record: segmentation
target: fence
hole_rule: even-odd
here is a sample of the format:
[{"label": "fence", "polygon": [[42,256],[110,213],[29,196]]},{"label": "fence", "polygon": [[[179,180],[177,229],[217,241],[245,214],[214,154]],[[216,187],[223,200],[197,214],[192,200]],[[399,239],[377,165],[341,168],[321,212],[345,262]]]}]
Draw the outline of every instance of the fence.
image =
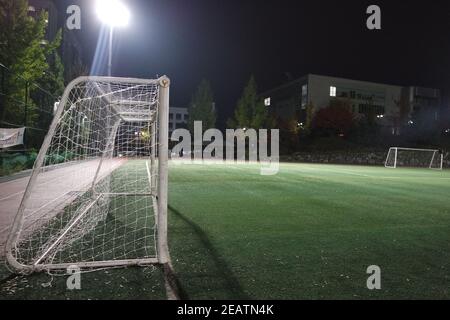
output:
[{"label": "fence", "polygon": [[0,128],[20,128],[25,127],[24,145],[8,148],[0,149],[0,176],[32,167],[36,153],[39,149],[46,134],[52,120],[54,104],[58,99],[49,90],[45,89],[42,85],[32,81],[28,81],[25,77],[17,74],[11,69],[0,62]]}]

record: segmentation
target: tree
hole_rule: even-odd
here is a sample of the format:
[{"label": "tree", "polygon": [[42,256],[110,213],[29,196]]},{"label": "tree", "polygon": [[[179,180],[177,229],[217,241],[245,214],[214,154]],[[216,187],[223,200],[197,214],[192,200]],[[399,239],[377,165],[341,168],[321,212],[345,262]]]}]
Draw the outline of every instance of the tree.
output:
[{"label": "tree", "polygon": [[352,127],[354,122],[352,113],[350,109],[350,102],[345,99],[334,99],[330,101],[329,106],[318,111],[315,116],[314,121],[314,128],[319,129],[325,132],[333,134],[347,134]]},{"label": "tree", "polygon": [[277,128],[279,129],[280,145],[280,149],[282,153],[291,153],[298,149],[299,143],[299,135],[301,131],[301,127],[299,125],[299,121],[297,116],[287,119],[283,119],[279,117],[277,119]]},{"label": "tree", "polygon": [[400,125],[404,125],[409,118],[411,111],[411,104],[410,104],[408,95],[404,93],[402,93],[400,99],[394,101],[398,108],[396,115],[397,118]]},{"label": "tree", "polygon": [[394,129],[396,134],[398,135],[402,132],[402,127],[406,126],[407,122],[409,119],[411,111],[411,104],[410,104],[408,95],[404,92],[402,92],[399,100],[394,100],[395,105],[396,103],[397,109],[393,117]]},{"label": "tree", "polygon": [[264,103],[263,99],[257,96],[257,85],[254,76],[251,76],[250,80],[245,88],[241,98],[239,100],[234,113],[234,118],[230,119],[227,124],[231,128],[251,128],[257,130],[263,128],[270,127],[271,125],[267,108]]},{"label": "tree", "polygon": [[[38,87],[31,91],[31,100],[40,108],[35,125],[39,128],[48,128],[53,118],[53,107],[55,102],[59,100],[63,93],[65,87],[64,76],[64,67],[57,50],[61,42],[61,32],[58,32],[57,35],[52,43],[46,47],[46,52],[48,68],[43,74],[41,78],[36,81]],[[28,141],[33,145],[40,145],[44,137],[45,131],[40,131],[33,134]]]},{"label": "tree", "polygon": [[[39,120],[38,104],[32,99],[36,97],[36,91],[43,91],[41,85],[47,82],[42,80],[46,78],[52,82],[58,82],[57,86],[61,86],[60,78],[50,78],[60,73],[62,66],[55,55],[61,40],[60,32],[55,40],[49,43],[45,40],[45,36],[48,16],[44,11],[35,19],[28,16],[28,0],[0,0],[0,62],[9,68],[5,78],[5,83],[2,94],[5,98],[0,111],[0,120],[16,124],[32,126]],[[53,95],[58,92],[49,92]]]},{"label": "tree", "polygon": [[189,106],[189,116],[188,127],[191,132],[194,132],[194,121],[202,121],[203,130],[206,130],[210,128],[214,128],[216,123],[216,113],[213,94],[210,84],[207,80],[203,79],[199,85],[196,92],[192,98],[191,102]]},{"label": "tree", "polygon": [[374,103],[374,98],[375,97],[371,96],[365,99],[367,110],[365,114],[366,122],[367,120],[367,125],[371,127],[375,127],[377,124],[376,120],[378,115],[380,115],[377,113],[377,109]]},{"label": "tree", "polygon": [[313,124],[314,116],[315,112],[315,108],[312,102],[311,102],[307,104],[306,109],[306,118],[304,126],[304,131],[305,129],[306,134],[309,134],[311,131]]}]

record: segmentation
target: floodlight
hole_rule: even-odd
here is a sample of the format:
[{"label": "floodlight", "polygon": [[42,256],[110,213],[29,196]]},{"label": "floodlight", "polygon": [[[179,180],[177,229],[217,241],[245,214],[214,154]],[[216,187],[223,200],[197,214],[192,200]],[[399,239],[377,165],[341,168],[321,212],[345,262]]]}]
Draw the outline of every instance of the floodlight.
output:
[{"label": "floodlight", "polygon": [[103,23],[111,27],[122,27],[128,25],[130,17],[130,12],[123,3],[119,0],[97,0],[96,10],[98,16]]}]

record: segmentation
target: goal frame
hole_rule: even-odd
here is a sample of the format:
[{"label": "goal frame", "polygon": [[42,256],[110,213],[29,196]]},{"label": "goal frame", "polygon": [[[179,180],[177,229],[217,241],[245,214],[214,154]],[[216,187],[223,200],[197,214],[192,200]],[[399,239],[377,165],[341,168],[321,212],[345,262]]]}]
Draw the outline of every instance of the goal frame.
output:
[{"label": "goal frame", "polygon": [[[399,150],[404,151],[410,151],[429,152],[433,152],[433,154],[431,158],[431,160],[428,166],[428,169],[437,170],[443,170],[443,160],[444,156],[442,152],[439,151],[441,150],[435,149],[412,148],[396,147],[390,147],[385,162],[385,167],[388,168],[395,169],[397,168],[398,152]],[[433,162],[435,161],[436,157],[436,156],[440,156],[440,159],[438,159],[440,165],[439,168],[433,168]],[[388,165],[388,162],[390,158],[391,152],[394,152],[394,165]]]},{"label": "goal frame", "polygon": [[[167,234],[168,178],[169,101],[170,80],[166,75],[156,79],[147,79],[89,76],[83,76],[75,79],[71,82],[66,87],[40,151],[35,161],[32,172],[13,223],[6,245],[6,259],[9,265],[18,273],[27,274],[34,272],[57,270],[64,270],[73,265],[82,268],[102,268],[151,265],[156,264],[170,264],[170,257],[168,245]],[[23,264],[18,261],[13,253],[14,249],[18,244],[24,221],[25,206],[30,196],[39,174],[44,165],[45,157],[62,116],[65,106],[68,101],[71,91],[78,85],[84,82],[102,82],[100,81],[124,84],[149,85],[157,85],[159,89],[158,112],[158,146],[149,159],[153,165],[157,160],[158,176],[152,175],[149,182],[155,212],[156,238],[156,258],[150,258],[98,261],[93,261],[70,263],[40,264],[42,257],[32,264]],[[152,123],[151,128],[153,145],[155,145],[156,124]],[[156,182],[158,186],[156,194],[153,190]],[[84,215],[89,208],[86,208],[80,215]],[[154,156],[157,151],[158,159]],[[97,198],[91,205],[96,204]],[[97,179],[97,172],[93,182]]]}]

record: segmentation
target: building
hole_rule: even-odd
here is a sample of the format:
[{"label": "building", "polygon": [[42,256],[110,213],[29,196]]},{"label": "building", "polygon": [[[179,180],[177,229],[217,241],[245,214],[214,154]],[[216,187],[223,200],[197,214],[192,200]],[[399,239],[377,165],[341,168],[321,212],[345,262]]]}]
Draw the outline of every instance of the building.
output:
[{"label": "building", "polygon": [[266,105],[274,115],[284,120],[288,120],[295,116],[301,122],[306,119],[306,110],[308,105],[313,105],[315,111],[319,110],[328,106],[331,99],[347,99],[352,112],[357,117],[364,117],[375,116],[378,122],[385,127],[390,127],[390,131],[394,134],[398,133],[396,120],[400,115],[400,103],[406,103],[409,109],[408,115],[410,119],[419,111],[434,115],[437,121],[440,102],[440,90],[416,87],[407,87],[341,78],[310,74],[303,77],[268,91],[262,95]]},{"label": "building", "polygon": [[61,50],[60,48],[61,56],[62,60],[65,67],[64,72],[64,78],[67,83],[71,81],[75,78],[82,75],[89,75],[89,70],[84,66],[82,53],[83,55],[82,47],[76,33],[79,31],[73,30],[68,30],[66,26],[63,27]]},{"label": "building", "polygon": [[170,107],[169,114],[169,134],[170,134],[175,130],[181,128],[187,128],[188,119],[189,119],[188,109],[186,108],[182,108]]},{"label": "building", "polygon": [[420,117],[425,116],[429,119],[436,121],[438,121],[440,116],[441,108],[441,95],[439,90],[430,88],[414,87],[408,87],[404,89],[404,93],[411,108],[412,117]]}]

